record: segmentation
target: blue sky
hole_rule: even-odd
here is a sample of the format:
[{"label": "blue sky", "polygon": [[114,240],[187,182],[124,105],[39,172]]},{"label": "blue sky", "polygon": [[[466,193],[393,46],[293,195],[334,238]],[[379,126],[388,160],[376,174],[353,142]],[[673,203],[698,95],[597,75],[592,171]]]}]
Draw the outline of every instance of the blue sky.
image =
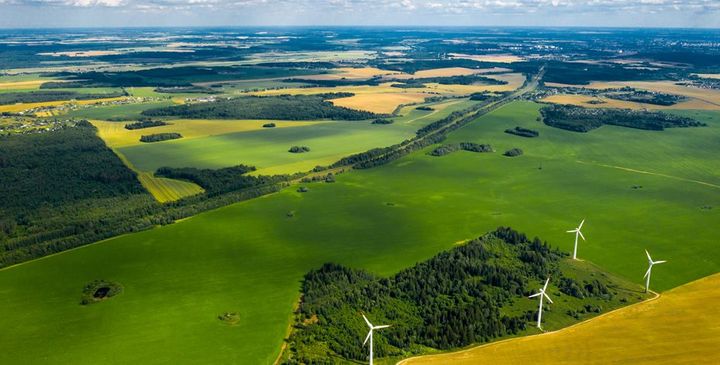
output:
[{"label": "blue sky", "polygon": [[650,27],[709,27],[720,28],[720,0],[456,0],[152,0],[0,0],[0,27],[113,26],[174,26],[269,25],[404,25],[519,26],[593,26]]}]

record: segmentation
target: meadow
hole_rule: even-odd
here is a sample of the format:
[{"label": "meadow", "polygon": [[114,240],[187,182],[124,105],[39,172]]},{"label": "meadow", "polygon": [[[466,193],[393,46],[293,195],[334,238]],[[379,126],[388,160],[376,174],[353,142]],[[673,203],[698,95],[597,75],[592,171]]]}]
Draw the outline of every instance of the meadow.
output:
[{"label": "meadow", "polygon": [[519,338],[453,353],[413,358],[397,363],[405,365],[440,364],[467,364],[490,363],[502,365],[535,363],[540,364],[566,364],[581,363],[590,365],[631,363],[636,364],[693,364],[704,363],[715,356],[717,339],[720,335],[720,320],[706,308],[720,304],[720,275],[716,274],[663,293],[661,297],[618,310],[608,314],[571,327],[537,336]]},{"label": "meadow", "polygon": [[[270,121],[191,121],[183,120],[171,121],[175,125],[152,128],[156,130],[178,131],[183,130],[190,132],[187,138],[155,144],[133,143],[131,138],[122,137],[122,141],[118,142],[118,152],[124,155],[138,170],[152,172],[162,166],[179,167],[218,168],[244,164],[255,166],[259,169],[253,174],[281,174],[307,171],[319,165],[328,165],[350,154],[362,152],[372,148],[392,145],[413,136],[416,130],[457,110],[465,109],[476,102],[460,99],[428,104],[437,109],[430,111],[415,110],[416,106],[409,106],[402,109],[391,125],[375,125],[368,121],[317,121],[313,122],[275,121],[277,128],[262,128],[261,125]],[[301,154],[287,153],[288,149],[296,144],[311,147],[311,152]],[[104,126],[100,135],[103,139],[108,138],[109,143],[115,143],[112,134],[103,134]],[[122,136],[147,133],[138,131],[123,132]],[[191,129],[206,133],[205,137],[195,134]]]},{"label": "meadow", "polygon": [[[581,242],[578,256],[639,285],[646,267],[645,248],[657,259],[669,260],[654,270],[652,288],[661,292],[719,271],[720,263],[712,259],[720,254],[712,228],[718,224],[720,166],[713,154],[720,146],[720,114],[706,111],[685,112],[707,123],[708,127],[653,132],[604,126],[589,133],[576,133],[545,126],[536,121],[538,104],[515,101],[453,132],[445,143],[466,141],[491,144],[497,152],[480,154],[460,151],[439,158],[427,155],[432,146],[383,167],[337,175],[336,182],[307,184],[308,192],[300,193],[295,186],[271,195],[207,212],[168,226],[119,237],[71,251],[0,270],[0,327],[14,330],[0,332],[0,363],[272,363],[279,353],[299,294],[299,281],[306,272],[329,261],[387,276],[461,242],[503,225],[546,239],[553,245],[569,252],[573,237],[565,232],[585,217],[586,242]],[[90,306],[79,305],[82,287],[94,279],[114,280],[124,286],[123,294]],[[502,132],[517,125],[540,131],[538,138],[523,138]],[[232,326],[217,320],[218,314],[237,311],[241,320]],[[501,156],[504,149],[521,147],[526,154],[513,158]],[[547,321],[557,321],[564,313],[548,312]],[[309,127],[279,129],[273,132],[298,131]]]}]

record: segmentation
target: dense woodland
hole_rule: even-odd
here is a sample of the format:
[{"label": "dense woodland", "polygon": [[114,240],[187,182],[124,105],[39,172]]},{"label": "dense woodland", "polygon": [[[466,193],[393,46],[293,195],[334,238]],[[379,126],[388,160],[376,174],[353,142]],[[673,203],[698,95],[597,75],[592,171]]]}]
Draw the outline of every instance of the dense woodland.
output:
[{"label": "dense woodland", "polygon": [[523,137],[530,138],[538,137],[539,136],[539,132],[535,130],[530,129],[517,126],[517,127],[505,130],[505,133],[511,134]]},{"label": "dense woodland", "polygon": [[[393,324],[375,335],[375,357],[408,355],[425,351],[427,347],[445,350],[489,341],[502,336],[517,334],[529,327],[536,316],[536,310],[518,310],[516,304],[534,291],[547,277],[551,277],[553,285],[558,285],[562,293],[578,299],[594,298],[603,301],[613,301],[613,294],[608,288],[613,285],[606,277],[580,282],[560,263],[565,255],[537,238],[530,239],[525,235],[509,228],[502,227],[493,232],[429,259],[388,278],[374,276],[370,273],[333,264],[327,264],[306,274],[302,284],[302,299],[285,358],[286,364],[332,364],[344,361],[334,357],[364,362],[368,348],[361,343],[368,330],[360,314],[364,313],[376,324]],[[581,302],[577,309],[585,312],[585,306]],[[599,305],[593,304],[592,309],[600,310]],[[550,293],[560,302],[558,294]]]},{"label": "dense woodland", "polygon": [[334,93],[330,94],[300,95],[262,96],[248,96],[202,103],[180,105],[147,110],[143,112],[144,115],[153,117],[162,116],[175,116],[185,118],[212,119],[266,119],[299,120],[327,119],[338,120],[361,120],[377,118],[384,116],[373,113],[335,106],[326,99],[330,99],[351,96],[353,95],[348,93]]},{"label": "dense woodland", "polygon": [[605,124],[638,129],[662,131],[666,128],[693,127],[705,126],[705,124],[690,118],[667,113],[624,109],[585,108],[569,105],[548,105],[540,110],[544,124],[554,127],[579,132],[588,132]]},{"label": "dense woodland", "polygon": [[128,94],[123,91],[119,91],[104,93],[81,93],[73,91],[55,91],[39,90],[41,91],[17,92],[6,92],[0,93],[0,105],[14,104],[19,103],[34,103],[54,101],[79,100],[87,100],[125,96]]},{"label": "dense woodland", "polygon": [[139,183],[134,172],[128,169],[97,135],[95,128],[84,120],[50,132],[0,136],[0,267],[51,254],[125,233],[137,231],[172,222],[204,211],[277,191],[288,183],[290,176],[257,177],[247,176],[233,168],[218,170],[177,169],[166,172],[167,176],[174,175],[197,183],[207,189],[206,193],[164,205],[156,202]]}]

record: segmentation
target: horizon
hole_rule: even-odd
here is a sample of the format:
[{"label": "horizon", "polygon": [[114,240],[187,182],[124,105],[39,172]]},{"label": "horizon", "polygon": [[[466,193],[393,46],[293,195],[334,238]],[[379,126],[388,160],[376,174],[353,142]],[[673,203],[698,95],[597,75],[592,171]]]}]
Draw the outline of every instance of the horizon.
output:
[{"label": "horizon", "polygon": [[445,0],[375,0],[369,1],[347,0],[283,0],[275,3],[258,0],[231,1],[223,0],[0,0],[0,29],[68,28],[166,27],[297,26],[411,26],[429,27],[448,26],[471,27],[524,26],[541,27],[679,28],[720,29],[720,3],[710,0],[663,0],[641,1],[619,0],[610,1],[528,0],[469,0],[460,2]]}]

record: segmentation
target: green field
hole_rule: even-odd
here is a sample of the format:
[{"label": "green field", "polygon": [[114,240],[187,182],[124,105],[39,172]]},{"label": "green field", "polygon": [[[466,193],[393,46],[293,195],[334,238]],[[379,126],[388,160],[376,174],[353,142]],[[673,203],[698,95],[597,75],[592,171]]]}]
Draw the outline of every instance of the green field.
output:
[{"label": "green field", "polygon": [[80,109],[67,113],[67,117],[75,118],[96,119],[105,120],[117,118],[121,118],[124,120],[132,120],[142,117],[141,112],[148,109],[173,105],[172,100],[162,101],[145,103],[125,104],[121,105],[103,106]]},{"label": "green field", "polygon": [[[257,174],[277,174],[307,171],[319,165],[328,165],[348,155],[365,151],[372,148],[389,146],[413,136],[416,130],[455,111],[469,107],[473,102],[462,99],[443,102],[442,108],[431,112],[417,110],[413,107],[405,107],[392,125],[373,125],[368,121],[341,121],[290,128],[277,128],[216,135],[205,137],[126,147],[117,149],[140,171],[154,171],[161,166],[180,167],[219,168],[243,164],[252,165],[258,168]],[[311,152],[300,154],[287,153],[288,149],[296,144],[311,147]]]},{"label": "green field", "polygon": [[[647,265],[643,249],[648,248],[655,258],[669,261],[653,270],[653,289],[666,290],[720,270],[720,249],[713,234],[720,219],[720,161],[710,153],[720,148],[720,113],[697,114],[710,127],[652,132],[606,126],[586,134],[553,129],[536,122],[537,104],[521,102],[506,106],[453,133],[448,142],[469,141],[494,145],[496,153],[457,152],[443,157],[431,157],[423,150],[383,167],[339,175],[335,184],[310,184],[308,193],[298,193],[295,186],[276,194],[218,209],[166,227],[124,236],[0,271],[0,328],[10,329],[0,332],[0,363],[271,363],[278,354],[298,295],[302,275],[328,260],[387,276],[454,245],[505,224],[540,237],[569,252],[573,237],[565,232],[584,218],[587,241],[580,244],[579,256],[639,284]],[[124,293],[101,304],[79,306],[82,286],[95,279],[115,280],[124,286]],[[532,140],[506,134],[502,130],[519,125],[539,130],[541,136]],[[224,312],[239,312],[241,322],[231,327],[215,318]],[[512,159],[500,154],[510,147],[521,147],[526,154]],[[547,321],[557,321],[564,313],[547,313]]]}]

